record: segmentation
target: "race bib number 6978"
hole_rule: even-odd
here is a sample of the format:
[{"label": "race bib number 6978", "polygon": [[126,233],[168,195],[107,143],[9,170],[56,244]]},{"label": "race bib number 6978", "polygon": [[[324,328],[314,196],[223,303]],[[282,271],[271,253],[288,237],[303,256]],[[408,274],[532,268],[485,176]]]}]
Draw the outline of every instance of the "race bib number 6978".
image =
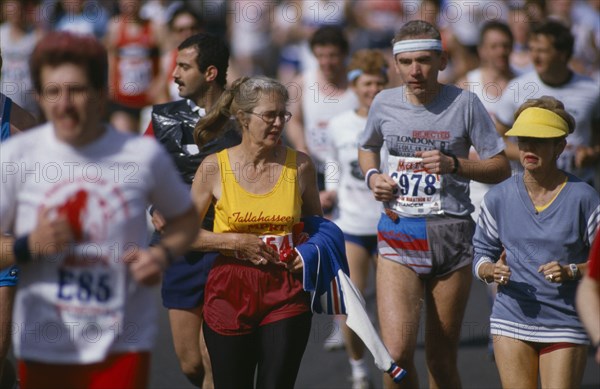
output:
[{"label": "race bib number 6978", "polygon": [[396,200],[388,202],[388,207],[402,215],[421,216],[442,213],[441,206],[441,197],[440,195],[442,176],[437,174],[430,174],[423,168],[422,158],[389,156],[388,163],[390,177],[396,182],[397,186],[395,189]]}]

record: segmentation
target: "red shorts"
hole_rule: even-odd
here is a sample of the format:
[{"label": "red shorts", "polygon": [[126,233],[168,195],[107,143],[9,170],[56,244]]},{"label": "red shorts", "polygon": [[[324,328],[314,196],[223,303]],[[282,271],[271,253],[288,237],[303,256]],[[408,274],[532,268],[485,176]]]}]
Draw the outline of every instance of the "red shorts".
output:
[{"label": "red shorts", "polygon": [[150,352],[140,352],[138,353],[127,353],[111,354],[103,362],[91,364],[52,364],[19,360],[19,367],[20,389],[26,389],[75,389],[79,388],[98,389],[120,388],[127,389],[148,388],[150,357]]},{"label": "red shorts", "polygon": [[581,344],[577,344],[565,342],[560,342],[558,343],[547,343],[539,344],[538,349],[539,347],[539,356],[561,349],[575,347],[582,346]]},{"label": "red shorts", "polygon": [[302,274],[293,274],[283,267],[273,264],[261,266],[254,265],[250,262],[219,256],[216,260],[209,274],[205,290],[204,319],[209,327],[214,331],[222,335],[242,335],[252,333],[257,327],[299,315],[306,312],[310,311],[310,303],[309,294],[303,290],[302,281]]}]

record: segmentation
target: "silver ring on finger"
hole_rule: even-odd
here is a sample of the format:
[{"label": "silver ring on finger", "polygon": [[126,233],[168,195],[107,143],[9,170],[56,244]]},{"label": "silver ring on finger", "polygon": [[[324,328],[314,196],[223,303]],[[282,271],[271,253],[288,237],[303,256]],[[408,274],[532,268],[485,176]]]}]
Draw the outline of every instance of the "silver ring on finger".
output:
[{"label": "silver ring on finger", "polygon": [[550,274],[546,276],[546,279],[551,282],[553,281],[553,274]]},{"label": "silver ring on finger", "polygon": [[504,283],[505,282],[505,278],[503,274],[500,279],[500,283]]}]

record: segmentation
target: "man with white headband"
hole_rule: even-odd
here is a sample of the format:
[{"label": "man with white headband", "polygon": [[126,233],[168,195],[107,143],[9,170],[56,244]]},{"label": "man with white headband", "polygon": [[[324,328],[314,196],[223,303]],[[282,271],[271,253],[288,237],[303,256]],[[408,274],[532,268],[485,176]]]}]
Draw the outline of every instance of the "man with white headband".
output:
[{"label": "man with white headband", "polygon": [[[469,198],[469,183],[471,179],[487,183],[497,183],[510,176],[510,169],[503,151],[504,145],[483,105],[473,93],[438,83],[438,73],[445,68],[447,61],[438,29],[423,21],[411,21],[403,26],[395,37],[393,49],[395,70],[405,85],[378,93],[371,107],[365,130],[360,140],[359,162],[368,186],[377,200],[383,202],[385,210],[378,225],[377,305],[384,343],[394,358],[408,373],[402,383],[408,387],[419,387],[418,377],[413,360],[417,339],[422,301],[426,302],[426,356],[431,387],[461,387],[457,366],[457,350],[461,324],[471,284],[472,240],[475,226],[469,214],[474,210]],[[482,159],[473,161],[467,159],[469,148],[472,144]],[[380,152],[384,144],[389,155],[381,165]],[[384,378],[386,387],[394,387],[392,381]]]}]

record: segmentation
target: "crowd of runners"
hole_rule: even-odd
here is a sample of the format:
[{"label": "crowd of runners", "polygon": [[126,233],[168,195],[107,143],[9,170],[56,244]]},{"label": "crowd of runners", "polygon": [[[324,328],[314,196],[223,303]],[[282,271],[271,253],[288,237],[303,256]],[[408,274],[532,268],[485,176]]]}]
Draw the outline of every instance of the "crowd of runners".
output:
[{"label": "crowd of runners", "polygon": [[[153,288],[160,286],[181,371],[194,386],[206,388],[293,388],[309,337],[315,300],[322,304],[345,304],[332,275],[322,295],[324,270],[346,271],[358,292],[366,292],[369,272],[374,269],[379,333],[392,360],[404,370],[399,374],[391,367],[383,379],[384,387],[420,387],[414,359],[420,322],[424,323],[429,387],[463,387],[457,366],[460,333],[472,281],[487,283],[491,302],[490,343],[503,387],[579,387],[591,345],[600,364],[600,239],[595,239],[600,225],[600,2],[593,0],[481,0],[475,7],[458,0],[370,1],[113,1],[2,0],[0,121],[2,125],[0,207],[0,386],[25,388],[148,387],[151,352],[158,327]],[[343,339],[326,338],[324,348],[346,347],[353,388],[371,388],[364,341],[345,325],[345,315],[331,317]],[[329,261],[339,247],[346,255],[311,272],[310,261]],[[6,357],[11,346],[19,364],[13,367]],[[315,224],[314,218],[334,221]]]}]

